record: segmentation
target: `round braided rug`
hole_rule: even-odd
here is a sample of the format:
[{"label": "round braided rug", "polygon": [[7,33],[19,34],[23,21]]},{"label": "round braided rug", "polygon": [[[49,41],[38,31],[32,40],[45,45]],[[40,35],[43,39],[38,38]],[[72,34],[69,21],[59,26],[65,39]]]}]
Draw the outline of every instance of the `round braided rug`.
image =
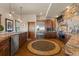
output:
[{"label": "round braided rug", "polygon": [[28,50],[33,53],[39,55],[54,55],[60,51],[60,47],[56,42],[49,40],[43,40],[45,39],[41,40],[43,39],[39,40],[31,41],[27,46]]}]

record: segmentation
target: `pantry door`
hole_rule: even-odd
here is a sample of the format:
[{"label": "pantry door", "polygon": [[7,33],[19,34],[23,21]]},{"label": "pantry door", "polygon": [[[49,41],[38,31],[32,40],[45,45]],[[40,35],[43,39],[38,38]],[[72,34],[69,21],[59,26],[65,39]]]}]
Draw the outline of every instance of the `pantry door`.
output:
[{"label": "pantry door", "polygon": [[35,22],[28,22],[28,39],[35,39]]}]

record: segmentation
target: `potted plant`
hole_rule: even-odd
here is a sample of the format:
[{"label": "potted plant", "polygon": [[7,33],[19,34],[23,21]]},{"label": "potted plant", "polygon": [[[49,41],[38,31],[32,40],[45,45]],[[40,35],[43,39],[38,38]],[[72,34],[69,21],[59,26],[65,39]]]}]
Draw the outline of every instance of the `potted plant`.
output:
[{"label": "potted plant", "polygon": [[0,27],[0,32],[4,30],[4,28],[1,24]]},{"label": "potted plant", "polygon": [[4,30],[4,28],[1,24],[1,17],[2,15],[0,13],[0,32]]}]

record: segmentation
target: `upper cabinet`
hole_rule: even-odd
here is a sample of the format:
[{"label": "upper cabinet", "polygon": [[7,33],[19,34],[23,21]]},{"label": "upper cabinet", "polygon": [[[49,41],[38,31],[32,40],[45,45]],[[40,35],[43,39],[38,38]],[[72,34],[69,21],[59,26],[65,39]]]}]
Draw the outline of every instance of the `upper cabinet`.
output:
[{"label": "upper cabinet", "polygon": [[49,19],[48,18],[45,22],[46,31],[51,32],[49,31],[54,31],[55,30],[56,24],[54,20]]}]

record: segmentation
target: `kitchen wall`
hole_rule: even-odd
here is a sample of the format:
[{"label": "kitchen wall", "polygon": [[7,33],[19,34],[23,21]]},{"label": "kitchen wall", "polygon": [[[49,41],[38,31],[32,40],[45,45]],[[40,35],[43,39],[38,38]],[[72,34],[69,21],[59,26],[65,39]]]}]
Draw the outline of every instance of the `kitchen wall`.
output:
[{"label": "kitchen wall", "polygon": [[68,32],[72,32],[73,31],[77,32],[78,29],[79,31],[79,16],[75,16],[69,19],[64,20],[67,22],[68,26]]},{"label": "kitchen wall", "polygon": [[28,22],[35,22],[36,20],[36,15],[34,14],[30,14],[32,15],[24,15],[23,19],[24,18],[25,25],[27,30],[25,31],[28,31]]},{"label": "kitchen wall", "polygon": [[25,31],[28,30],[24,27],[26,27],[24,21],[19,20],[20,16],[19,18],[19,14],[18,16],[16,13],[11,16],[11,17],[7,14],[9,14],[9,9],[8,11],[5,7],[4,9],[0,4],[0,14],[2,15],[1,18],[1,23],[4,27],[4,31],[1,32],[5,32],[5,18],[7,18],[13,20],[14,24],[14,31],[12,32],[15,32],[15,20],[18,20],[20,23],[20,31],[23,32],[21,31]]}]

